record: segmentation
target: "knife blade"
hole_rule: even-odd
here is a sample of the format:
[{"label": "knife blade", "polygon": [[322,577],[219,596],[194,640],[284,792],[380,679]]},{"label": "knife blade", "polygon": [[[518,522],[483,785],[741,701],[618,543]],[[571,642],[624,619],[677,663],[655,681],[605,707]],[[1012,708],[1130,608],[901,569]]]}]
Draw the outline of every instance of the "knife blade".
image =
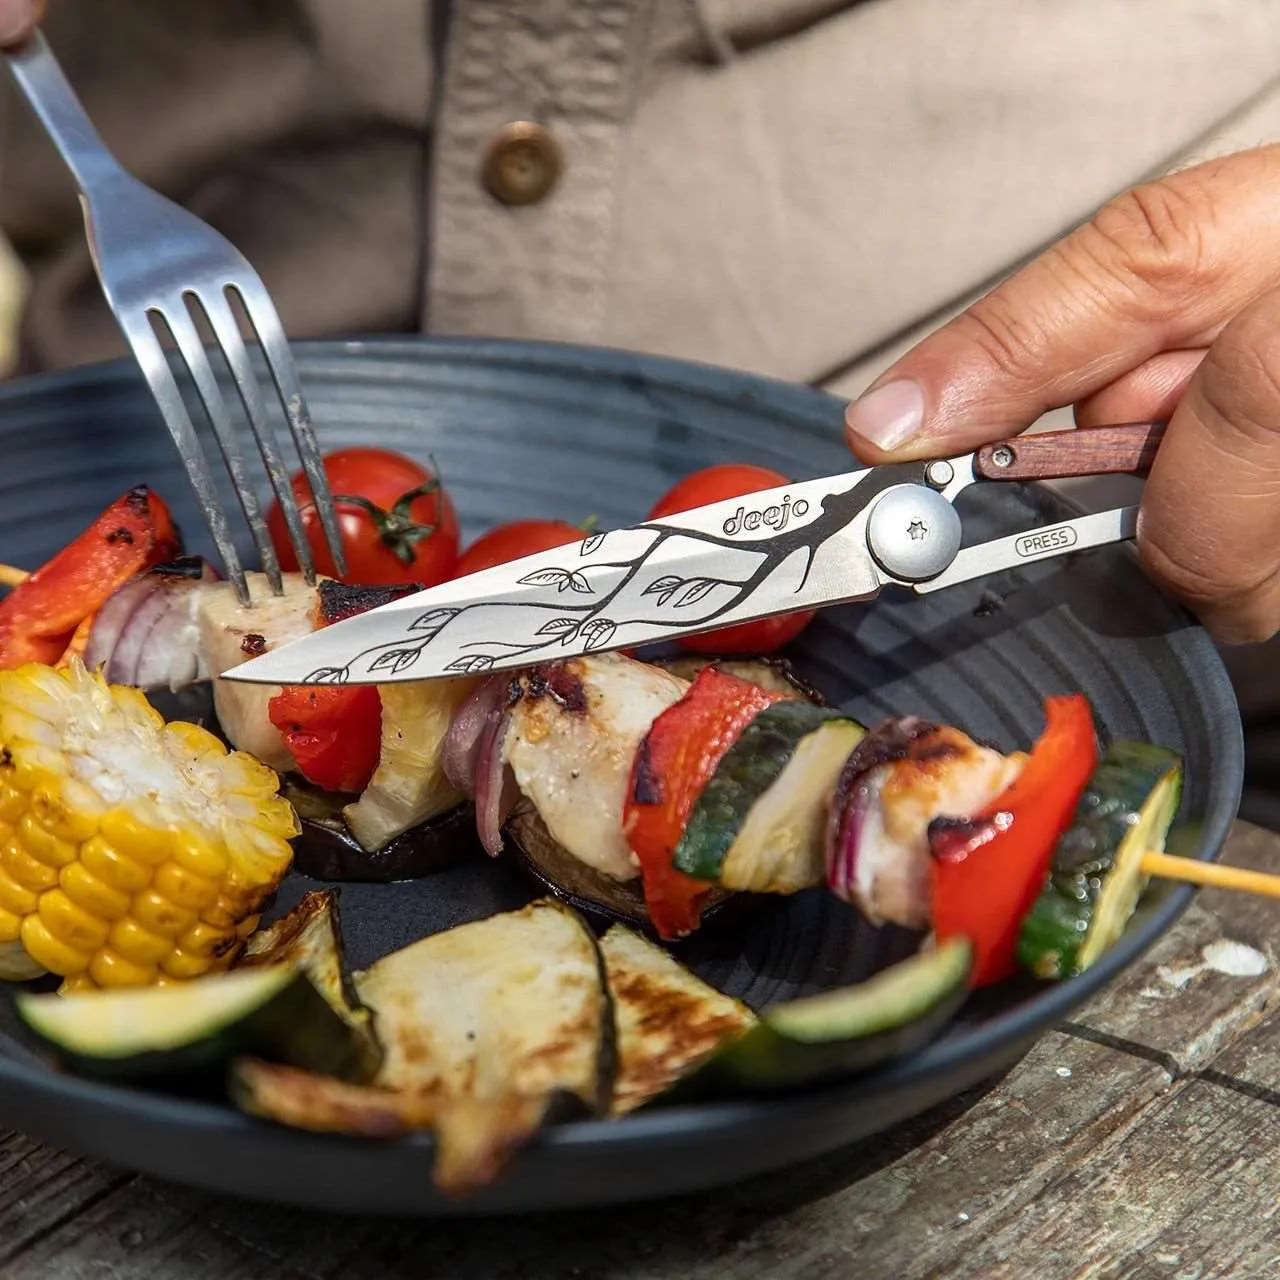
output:
[{"label": "knife blade", "polygon": [[585,654],[637,647],[772,615],[873,597],[890,578],[868,551],[867,518],[876,498],[901,485],[925,492],[926,464],[907,463],[866,469],[765,490],[630,527],[592,534],[581,542],[541,552],[406,596],[253,658],[223,673],[227,680],[269,684],[362,684],[433,679],[516,668]]}]

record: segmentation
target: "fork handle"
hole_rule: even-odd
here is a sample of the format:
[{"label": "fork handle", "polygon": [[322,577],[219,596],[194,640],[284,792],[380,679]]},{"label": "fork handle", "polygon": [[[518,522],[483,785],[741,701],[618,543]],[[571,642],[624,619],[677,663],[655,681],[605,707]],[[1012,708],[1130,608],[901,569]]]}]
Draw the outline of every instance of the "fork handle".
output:
[{"label": "fork handle", "polygon": [[103,180],[121,173],[122,169],[97,132],[42,34],[38,31],[20,46],[4,55],[16,82],[46,129],[82,191],[88,191]]},{"label": "fork handle", "polygon": [[1083,429],[1075,429],[1026,435],[985,445],[974,454],[974,468],[977,475],[986,480],[1054,479],[1109,474],[1145,474],[1149,469],[1166,426],[1163,422],[1144,422]]}]

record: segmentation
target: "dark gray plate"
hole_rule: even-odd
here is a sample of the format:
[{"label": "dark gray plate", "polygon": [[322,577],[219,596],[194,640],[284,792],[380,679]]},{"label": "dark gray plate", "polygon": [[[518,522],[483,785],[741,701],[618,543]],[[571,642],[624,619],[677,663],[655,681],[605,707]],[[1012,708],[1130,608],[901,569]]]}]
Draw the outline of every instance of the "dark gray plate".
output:
[{"label": "dark gray plate", "polygon": [[[205,1187],[318,1208],[424,1214],[562,1207],[663,1195],[725,1183],[817,1154],[895,1124],[1012,1063],[1036,1037],[1113,978],[1163,932],[1189,900],[1190,891],[1155,889],[1125,939],[1083,977],[1051,987],[1014,984],[975,1000],[932,1047],[873,1075],[783,1098],[655,1111],[617,1122],[565,1124],[526,1151],[499,1185],[462,1205],[443,1201],[431,1191],[428,1138],[383,1145],[294,1133],[246,1119],[227,1108],[60,1077],[6,1036],[0,1014],[0,1121],[55,1144]],[[672,480],[714,461],[751,461],[806,479],[850,468],[840,435],[842,405],[823,394],[726,372],[609,352],[503,343],[398,341],[301,344],[301,371],[324,444],[372,443],[437,459],[470,535],[517,515],[580,519],[595,512],[606,526],[637,520]],[[1144,579],[1129,548],[1110,548],[916,600],[896,598],[828,611],[803,637],[794,656],[802,674],[864,721],[909,712],[940,718],[1009,748],[1027,746],[1041,728],[1042,697],[1081,689],[1091,698],[1103,736],[1143,737],[1182,751],[1188,765],[1182,821],[1188,851],[1210,858],[1221,848],[1238,801],[1243,753],[1233,694],[1210,641]],[[0,392],[0,559],[34,566],[129,485],[149,481],[173,504],[193,543],[206,547],[181,467],[135,370],[126,364],[27,382]],[[856,979],[894,944],[822,892],[772,905],[735,929],[727,921],[687,947],[687,959],[712,982],[756,1005]],[[412,884],[348,886],[342,906],[352,957],[359,965],[420,935],[524,901],[532,891],[506,864],[483,861]],[[983,540],[1057,518],[1062,504],[1044,491],[995,484],[961,498],[968,541]],[[309,886],[296,876],[286,896],[291,901]]]}]

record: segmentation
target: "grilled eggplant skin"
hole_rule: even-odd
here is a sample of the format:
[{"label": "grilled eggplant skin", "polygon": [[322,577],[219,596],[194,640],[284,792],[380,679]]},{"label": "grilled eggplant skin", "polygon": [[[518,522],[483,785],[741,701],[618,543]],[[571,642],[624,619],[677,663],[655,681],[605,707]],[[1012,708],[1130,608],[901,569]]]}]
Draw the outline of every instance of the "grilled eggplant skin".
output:
[{"label": "grilled eggplant skin", "polygon": [[287,964],[213,974],[178,986],[130,988],[62,996],[54,994],[19,994],[15,1000],[18,1015],[29,1031],[61,1064],[87,1077],[115,1081],[144,1081],[221,1086],[228,1064],[244,1053],[346,1079],[366,1078],[369,1065],[367,1038],[338,1014],[303,971]]}]

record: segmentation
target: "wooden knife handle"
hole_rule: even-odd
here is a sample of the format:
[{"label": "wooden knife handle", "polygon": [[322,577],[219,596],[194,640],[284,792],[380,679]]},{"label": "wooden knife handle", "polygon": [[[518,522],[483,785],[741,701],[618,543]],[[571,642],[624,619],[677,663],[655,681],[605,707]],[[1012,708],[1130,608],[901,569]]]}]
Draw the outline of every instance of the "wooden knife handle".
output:
[{"label": "wooden knife handle", "polygon": [[982,446],[975,454],[975,472],[985,480],[1014,480],[1053,479],[1108,474],[1146,474],[1165,430],[1166,423],[1147,422],[1031,434]]}]

